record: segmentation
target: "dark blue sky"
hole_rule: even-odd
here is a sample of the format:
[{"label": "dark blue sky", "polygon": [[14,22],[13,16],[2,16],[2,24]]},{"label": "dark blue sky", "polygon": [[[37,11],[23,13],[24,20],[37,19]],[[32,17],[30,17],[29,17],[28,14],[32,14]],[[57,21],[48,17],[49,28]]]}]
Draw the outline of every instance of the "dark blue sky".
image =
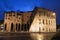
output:
[{"label": "dark blue sky", "polygon": [[56,11],[57,17],[57,24],[60,24],[60,0],[0,0],[0,20],[4,19],[4,11],[12,11],[10,10],[15,11],[19,10],[22,11],[32,11],[35,6],[36,6],[49,9],[55,11]]}]

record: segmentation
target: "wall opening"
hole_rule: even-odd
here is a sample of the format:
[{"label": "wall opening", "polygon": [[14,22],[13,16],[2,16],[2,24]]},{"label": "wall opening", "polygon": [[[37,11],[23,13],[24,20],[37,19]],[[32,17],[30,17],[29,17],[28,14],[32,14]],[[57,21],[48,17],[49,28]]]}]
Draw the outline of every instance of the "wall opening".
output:
[{"label": "wall opening", "polygon": [[22,24],[21,30],[23,31],[24,27],[23,29],[24,25]]},{"label": "wall opening", "polygon": [[18,26],[16,22],[16,29],[17,31],[17,26]]},{"label": "wall opening", "polygon": [[20,24],[18,24],[18,31],[20,31]]},{"label": "wall opening", "polygon": [[27,24],[27,31],[29,31],[30,27],[29,29],[29,24]]},{"label": "wall opening", "polygon": [[11,31],[13,31],[13,27],[14,27],[12,22],[11,25]]},{"label": "wall opening", "polygon": [[7,25],[6,23],[5,26],[4,30],[6,31]]}]

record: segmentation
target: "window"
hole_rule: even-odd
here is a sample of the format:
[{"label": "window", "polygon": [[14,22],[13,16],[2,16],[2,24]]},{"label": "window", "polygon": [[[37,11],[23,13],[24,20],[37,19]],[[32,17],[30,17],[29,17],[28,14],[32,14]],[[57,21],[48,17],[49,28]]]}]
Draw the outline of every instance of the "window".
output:
[{"label": "window", "polygon": [[44,27],[43,30],[44,32]]},{"label": "window", "polygon": [[15,15],[16,14],[12,15],[15,16]]},{"label": "window", "polygon": [[12,14],[9,14],[9,16],[12,16]]},{"label": "window", "polygon": [[9,13],[9,16],[12,16],[12,13]]},{"label": "window", "polygon": [[10,19],[9,17],[8,19]]},{"label": "window", "polygon": [[46,19],[46,24],[48,24],[47,21]]},{"label": "window", "polygon": [[41,19],[39,19],[39,24],[41,24]]},{"label": "window", "polygon": [[49,26],[50,24],[50,19],[49,21]]},{"label": "window", "polygon": [[20,20],[20,17],[19,18]]},{"label": "window", "polygon": [[39,14],[39,16],[42,15],[42,11],[40,11]]},{"label": "window", "polygon": [[19,22],[19,20],[16,21]]},{"label": "window", "polygon": [[19,16],[23,14],[17,13],[18,17]]},{"label": "window", "polygon": [[43,20],[43,25],[44,23],[44,18]]}]

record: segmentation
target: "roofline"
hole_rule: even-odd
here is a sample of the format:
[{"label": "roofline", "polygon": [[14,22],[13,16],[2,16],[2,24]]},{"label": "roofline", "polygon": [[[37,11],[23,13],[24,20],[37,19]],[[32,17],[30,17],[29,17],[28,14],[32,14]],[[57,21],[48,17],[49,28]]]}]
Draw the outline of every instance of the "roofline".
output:
[{"label": "roofline", "polygon": [[[56,13],[56,11],[50,10],[46,8],[36,7],[38,6],[34,7],[35,8],[31,11],[26,11],[28,12],[32,12],[38,9],[41,9],[49,11]],[[6,13],[8,13],[11,12],[9,13],[14,12],[14,13],[17,11],[4,11]],[[27,13],[23,11],[19,11],[19,12],[16,13]]]}]

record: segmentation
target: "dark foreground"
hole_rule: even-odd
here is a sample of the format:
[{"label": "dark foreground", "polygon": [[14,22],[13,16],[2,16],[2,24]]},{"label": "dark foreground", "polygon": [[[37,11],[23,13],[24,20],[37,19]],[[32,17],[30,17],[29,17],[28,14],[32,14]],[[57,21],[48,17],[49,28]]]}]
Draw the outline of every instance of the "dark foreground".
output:
[{"label": "dark foreground", "polygon": [[0,33],[0,40],[60,40],[60,33]]}]

